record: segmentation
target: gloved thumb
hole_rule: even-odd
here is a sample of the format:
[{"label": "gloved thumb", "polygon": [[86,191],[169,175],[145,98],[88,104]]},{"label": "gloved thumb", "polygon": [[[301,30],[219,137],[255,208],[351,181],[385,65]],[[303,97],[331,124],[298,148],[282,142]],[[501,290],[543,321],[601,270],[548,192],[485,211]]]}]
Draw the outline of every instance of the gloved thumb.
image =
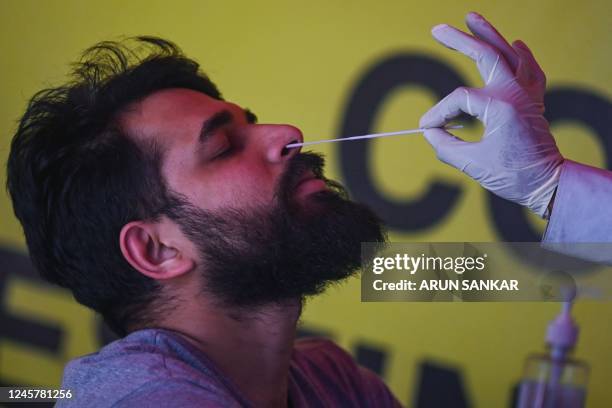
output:
[{"label": "gloved thumb", "polygon": [[462,152],[463,148],[469,143],[464,141],[441,128],[432,128],[424,130],[424,134],[425,138],[433,148],[438,159],[445,163],[450,165],[462,171],[464,170],[468,163],[463,157]]}]

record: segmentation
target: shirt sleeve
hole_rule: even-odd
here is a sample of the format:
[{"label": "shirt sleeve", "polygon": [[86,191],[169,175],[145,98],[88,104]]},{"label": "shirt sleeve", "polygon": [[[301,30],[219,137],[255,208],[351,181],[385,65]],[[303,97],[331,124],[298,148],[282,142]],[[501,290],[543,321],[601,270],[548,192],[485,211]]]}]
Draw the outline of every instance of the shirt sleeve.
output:
[{"label": "shirt sleeve", "polygon": [[565,159],[560,177],[553,208],[542,242],[543,246],[548,249],[596,262],[612,264],[612,172],[582,164]]}]

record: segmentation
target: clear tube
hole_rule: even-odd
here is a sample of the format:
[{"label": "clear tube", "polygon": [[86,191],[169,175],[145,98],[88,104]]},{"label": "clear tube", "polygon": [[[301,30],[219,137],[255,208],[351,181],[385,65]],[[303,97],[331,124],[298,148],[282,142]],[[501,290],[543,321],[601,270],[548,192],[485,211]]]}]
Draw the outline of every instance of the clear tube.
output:
[{"label": "clear tube", "polygon": [[588,365],[580,361],[569,359],[553,359],[550,355],[539,354],[529,356],[525,364],[524,375],[520,385],[519,394],[516,408],[584,408],[586,397],[586,388],[589,369]]}]

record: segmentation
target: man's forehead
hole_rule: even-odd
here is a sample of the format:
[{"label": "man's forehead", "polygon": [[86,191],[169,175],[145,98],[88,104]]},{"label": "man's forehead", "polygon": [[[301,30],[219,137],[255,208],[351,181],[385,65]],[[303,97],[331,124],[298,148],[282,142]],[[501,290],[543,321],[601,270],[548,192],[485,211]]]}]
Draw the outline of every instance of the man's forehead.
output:
[{"label": "man's forehead", "polygon": [[169,137],[173,139],[185,137],[186,138],[197,133],[203,121],[221,110],[226,109],[231,105],[224,101],[215,99],[203,93],[188,89],[178,88],[172,88],[158,91],[129,106],[121,115],[120,122],[123,128],[131,135],[143,140],[154,138],[163,144],[167,143],[165,139]]}]

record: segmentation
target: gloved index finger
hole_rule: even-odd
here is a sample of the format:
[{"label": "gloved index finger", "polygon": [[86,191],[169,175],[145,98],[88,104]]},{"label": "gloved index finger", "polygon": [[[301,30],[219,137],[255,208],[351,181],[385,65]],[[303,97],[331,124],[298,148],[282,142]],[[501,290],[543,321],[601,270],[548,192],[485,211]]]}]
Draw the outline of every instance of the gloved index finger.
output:
[{"label": "gloved index finger", "polygon": [[507,80],[514,77],[513,73],[505,59],[501,56],[500,52],[487,43],[446,24],[440,24],[432,29],[432,34],[436,40],[447,46],[460,52],[469,57],[476,62],[481,76],[486,85]]}]

